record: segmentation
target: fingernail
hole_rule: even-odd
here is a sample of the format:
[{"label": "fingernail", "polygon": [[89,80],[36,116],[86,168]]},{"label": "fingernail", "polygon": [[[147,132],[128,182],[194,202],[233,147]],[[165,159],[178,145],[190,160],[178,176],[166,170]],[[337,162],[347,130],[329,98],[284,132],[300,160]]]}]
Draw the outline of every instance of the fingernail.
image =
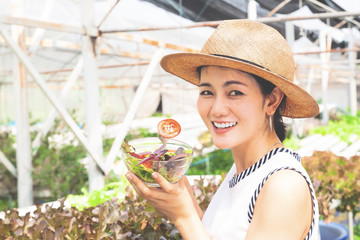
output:
[{"label": "fingernail", "polygon": [[152,175],[153,178],[156,179],[157,179],[158,176],[156,172],[153,172]]},{"label": "fingernail", "polygon": [[127,173],[126,176],[128,179],[128,180],[132,180],[132,177],[130,173]]}]

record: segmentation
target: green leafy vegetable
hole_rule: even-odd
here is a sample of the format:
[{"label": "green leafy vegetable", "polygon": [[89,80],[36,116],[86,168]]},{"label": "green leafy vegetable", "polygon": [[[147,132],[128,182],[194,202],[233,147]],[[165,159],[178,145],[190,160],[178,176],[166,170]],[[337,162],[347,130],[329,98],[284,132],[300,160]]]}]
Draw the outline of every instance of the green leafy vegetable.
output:
[{"label": "green leafy vegetable", "polygon": [[166,145],[162,144],[161,146],[154,150],[145,152],[136,152],[135,147],[131,146],[125,139],[122,145],[122,149],[124,154],[123,159],[127,167],[130,171],[136,175],[146,183],[156,183],[152,176],[152,172],[159,172],[164,178],[173,183],[177,181],[184,175],[188,168],[191,162],[192,158],[192,149],[186,149],[179,147],[176,151],[168,149],[166,149]]}]

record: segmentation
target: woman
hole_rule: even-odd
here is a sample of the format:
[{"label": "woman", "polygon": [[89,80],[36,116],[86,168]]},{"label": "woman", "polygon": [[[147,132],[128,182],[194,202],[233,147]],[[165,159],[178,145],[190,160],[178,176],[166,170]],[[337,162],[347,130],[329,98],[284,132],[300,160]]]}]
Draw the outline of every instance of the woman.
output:
[{"label": "woman", "polygon": [[318,239],[318,207],[310,179],[300,162],[300,156],[282,146],[286,131],[281,117],[301,118],[316,116],[319,111],[316,101],[301,88],[293,83],[295,66],[291,50],[286,41],[276,30],[264,24],[247,20],[229,20],[221,23],[205,44],[200,53],[182,53],[166,55],[161,62],[161,66],[169,72],[199,86],[198,110],[212,137],[214,144],[220,149],[231,149],[234,160],[234,164],[226,178],[217,191],[204,215],[195,200],[186,177],[175,184],[170,184],[157,173],[152,174],[162,188],[148,188],[134,175],[128,172],[127,177],[139,195],[147,199],[156,208],[172,220],[184,239],[274,239],[278,240],[301,239]]}]

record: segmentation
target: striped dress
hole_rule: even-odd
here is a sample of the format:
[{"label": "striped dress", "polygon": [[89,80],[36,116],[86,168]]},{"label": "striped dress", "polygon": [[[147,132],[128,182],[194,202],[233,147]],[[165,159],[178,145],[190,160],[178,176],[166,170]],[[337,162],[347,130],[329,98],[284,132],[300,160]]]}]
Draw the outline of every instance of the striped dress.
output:
[{"label": "striped dress", "polygon": [[245,238],[249,225],[252,220],[256,200],[267,179],[274,173],[286,169],[294,170],[302,175],[307,182],[313,199],[313,219],[309,233],[305,239],[310,240],[319,239],[319,228],[318,224],[319,218],[318,206],[313,187],[310,179],[306,171],[301,164],[299,155],[285,148],[276,148],[267,153],[266,155],[250,167],[236,176],[236,168],[234,163],[227,176],[214,196],[203,217],[202,221],[209,234],[213,240],[241,240]]}]

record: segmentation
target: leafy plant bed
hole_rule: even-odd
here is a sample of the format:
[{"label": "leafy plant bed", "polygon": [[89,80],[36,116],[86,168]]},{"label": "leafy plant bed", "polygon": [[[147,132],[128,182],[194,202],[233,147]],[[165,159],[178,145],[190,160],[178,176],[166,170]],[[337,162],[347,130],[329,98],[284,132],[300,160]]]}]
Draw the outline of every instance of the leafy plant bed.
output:
[{"label": "leafy plant bed", "polygon": [[[320,215],[324,218],[324,221],[329,222],[333,219],[335,209],[340,212],[345,212],[352,211],[355,215],[359,212],[360,190],[360,156],[354,156],[349,159],[343,157],[337,156],[331,152],[319,151],[313,153],[313,155],[309,157],[304,157],[302,160],[304,166],[308,172],[313,182],[319,204]],[[334,210],[331,206],[335,201],[339,201],[339,203]]]},{"label": "leafy plant bed", "polygon": [[351,139],[353,139],[353,136],[360,136],[360,112],[358,112],[356,116],[348,115],[344,114],[338,116],[338,119],[329,121],[327,125],[325,126],[318,127],[310,130],[308,134],[319,134],[324,135],[331,134],[340,138],[340,140],[349,143],[347,144],[351,144]]},{"label": "leafy plant bed", "polygon": [[192,163],[188,171],[187,170],[187,175],[220,175],[228,172],[233,164],[234,163],[231,151],[227,150],[218,149],[214,151],[204,155],[200,155],[194,158]]},{"label": "leafy plant bed", "polygon": [[[38,205],[36,210],[32,213],[28,213],[24,216],[19,216],[18,210],[12,209],[5,213],[4,219],[0,220],[0,239],[5,239],[9,240],[18,239],[124,239],[128,240],[132,239],[136,240],[147,239],[182,239],[179,233],[173,224],[161,215],[144,200],[134,194],[132,188],[128,186],[125,190],[125,196],[124,200],[120,201],[114,198],[96,206],[85,208],[81,211],[74,207],[66,208],[64,204],[65,199],[59,199],[60,207],[54,208],[47,206],[42,209],[42,205]],[[206,186],[203,179],[195,180],[192,187],[196,198],[201,208],[206,209],[213,195],[218,187],[220,181],[208,179]]]}]

